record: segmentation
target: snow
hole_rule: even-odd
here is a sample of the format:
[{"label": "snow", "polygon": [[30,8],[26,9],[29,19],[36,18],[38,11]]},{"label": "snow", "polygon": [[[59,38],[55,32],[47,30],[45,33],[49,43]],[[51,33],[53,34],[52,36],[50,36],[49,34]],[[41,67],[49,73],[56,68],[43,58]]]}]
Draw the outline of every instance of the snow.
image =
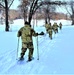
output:
[{"label": "snow", "polygon": [[[17,32],[20,28],[21,27],[24,25],[24,21],[20,19],[16,20],[14,20],[14,24],[10,24],[10,30],[9,32],[5,32],[4,29],[4,25],[0,25],[0,75],[25,75],[25,74],[27,75],[46,74],[44,75],[49,74],[74,74],[74,34],[73,36],[74,30],[74,26],[71,26],[71,21],[61,20],[56,21],[51,21],[52,25],[55,22],[57,22],[59,24],[61,22],[63,23],[63,27],[62,30],[59,30],[59,33],[55,34],[53,34],[53,38],[51,41],[47,34],[44,26],[42,25],[44,25],[44,21],[42,20],[36,22],[38,22],[37,24],[37,28],[35,24],[35,31],[41,33],[39,32],[44,31],[45,35],[43,36],[38,36],[38,44],[39,56],[39,60],[37,60],[38,56],[37,55],[37,37],[33,37],[34,51],[34,60],[28,63],[26,63],[26,62],[28,58],[28,49],[24,57],[25,59],[25,60],[21,62],[16,60],[17,58],[17,49],[18,43]],[[21,40],[19,37],[19,42],[18,57],[20,57],[21,47]],[[33,25],[33,20],[32,23]]]}]

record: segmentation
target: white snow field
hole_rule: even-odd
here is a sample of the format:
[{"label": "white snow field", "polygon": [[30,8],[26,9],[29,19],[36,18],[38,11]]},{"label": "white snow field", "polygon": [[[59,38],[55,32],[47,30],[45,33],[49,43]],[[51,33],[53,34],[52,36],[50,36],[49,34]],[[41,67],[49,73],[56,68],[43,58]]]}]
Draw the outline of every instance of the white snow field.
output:
[{"label": "white snow field", "polygon": [[[35,28],[36,32],[40,33],[42,31],[46,34],[43,36],[38,36],[38,44],[39,56],[39,60],[37,60],[38,56],[37,55],[37,37],[33,37],[34,51],[34,60],[30,62],[26,62],[28,58],[28,49],[24,57],[25,58],[24,61],[18,61],[16,60],[17,56],[17,49],[18,43],[17,32],[21,26],[22,27],[24,25],[23,20],[15,20],[13,25],[12,23],[10,26],[11,27],[9,32],[5,32],[4,30],[4,28],[5,30],[4,25],[0,25],[0,75],[27,75],[46,74],[44,75],[49,74],[74,74],[74,26],[72,26],[70,25],[70,21],[62,20],[56,21],[58,23],[61,21],[63,25],[63,26],[62,30],[58,30],[60,31],[56,34],[53,34],[53,38],[51,41],[47,33],[46,32],[44,25],[43,27],[44,23],[43,21],[38,21],[38,26],[36,27],[35,25]],[[18,57],[20,57],[21,47],[21,39],[19,39],[19,46],[18,53]],[[53,23],[55,21],[50,21]]]}]

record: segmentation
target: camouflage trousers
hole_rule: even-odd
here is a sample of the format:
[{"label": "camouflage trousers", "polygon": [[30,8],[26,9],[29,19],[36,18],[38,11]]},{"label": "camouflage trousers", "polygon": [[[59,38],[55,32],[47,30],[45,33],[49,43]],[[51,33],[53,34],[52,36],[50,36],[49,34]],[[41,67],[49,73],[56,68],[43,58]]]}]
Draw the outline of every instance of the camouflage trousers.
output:
[{"label": "camouflage trousers", "polygon": [[26,51],[27,51],[27,47],[29,49],[28,58],[28,59],[33,57],[33,50],[34,52],[33,43],[32,42],[26,43],[23,42],[22,45],[21,53],[21,57],[23,57],[24,56]]},{"label": "camouflage trousers", "polygon": [[54,32],[55,34],[58,33],[58,29],[54,29]]},{"label": "camouflage trousers", "polygon": [[52,39],[52,34],[49,34],[50,39]]},{"label": "camouflage trousers", "polygon": [[49,37],[51,40],[52,38],[53,31],[51,30],[48,31]]},{"label": "camouflage trousers", "polygon": [[61,31],[62,28],[63,27],[59,27]]}]

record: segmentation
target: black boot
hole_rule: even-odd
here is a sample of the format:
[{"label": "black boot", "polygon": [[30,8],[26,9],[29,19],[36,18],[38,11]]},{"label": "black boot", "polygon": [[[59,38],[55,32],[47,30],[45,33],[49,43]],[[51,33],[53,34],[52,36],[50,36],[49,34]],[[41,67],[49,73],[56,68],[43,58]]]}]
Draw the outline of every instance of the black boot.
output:
[{"label": "black boot", "polygon": [[24,60],[24,57],[22,56],[18,59],[23,60]]},{"label": "black boot", "polygon": [[31,58],[29,56],[28,61],[31,61],[33,59]]},{"label": "black boot", "polygon": [[29,56],[28,61],[32,61],[34,58],[35,57],[31,57],[31,59]]}]

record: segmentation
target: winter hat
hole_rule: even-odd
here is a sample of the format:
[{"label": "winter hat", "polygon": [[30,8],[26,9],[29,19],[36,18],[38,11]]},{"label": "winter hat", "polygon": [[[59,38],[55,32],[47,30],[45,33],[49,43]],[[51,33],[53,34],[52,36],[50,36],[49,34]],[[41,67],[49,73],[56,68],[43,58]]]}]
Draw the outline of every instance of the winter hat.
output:
[{"label": "winter hat", "polygon": [[25,23],[26,25],[30,25],[29,24],[26,20]]}]

